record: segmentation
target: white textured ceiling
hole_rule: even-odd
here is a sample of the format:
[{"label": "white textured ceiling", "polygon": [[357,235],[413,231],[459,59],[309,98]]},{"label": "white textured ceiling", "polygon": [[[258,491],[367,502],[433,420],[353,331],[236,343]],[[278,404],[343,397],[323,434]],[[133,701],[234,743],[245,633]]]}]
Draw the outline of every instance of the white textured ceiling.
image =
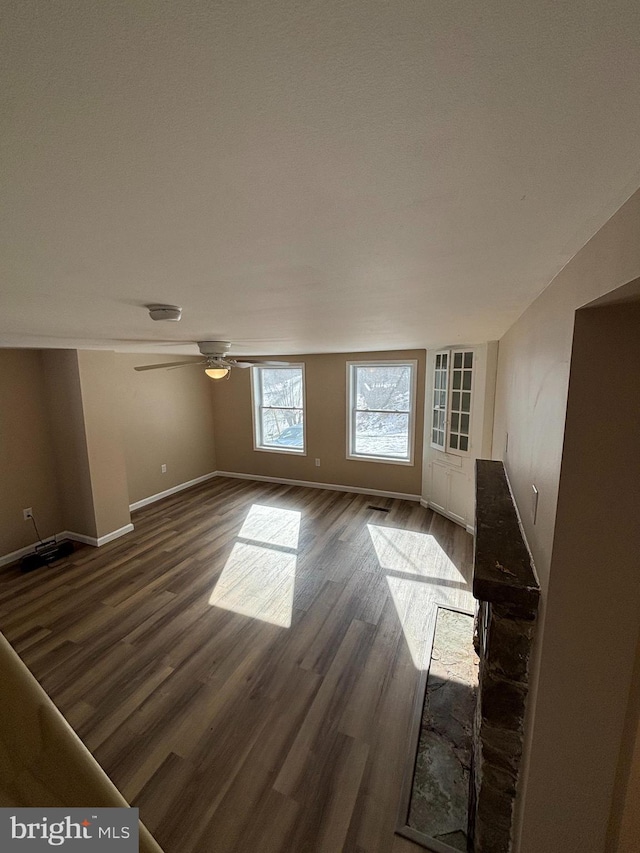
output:
[{"label": "white textured ceiling", "polygon": [[[526,0],[297,0],[189,0],[74,0],[2,0],[2,166],[0,346],[106,346],[169,353],[194,350],[167,347],[161,340],[230,339],[236,352],[258,354],[401,348],[497,338],[640,183],[640,4],[635,0]],[[142,306],[148,302],[179,303],[185,310],[180,324],[153,324]]]}]

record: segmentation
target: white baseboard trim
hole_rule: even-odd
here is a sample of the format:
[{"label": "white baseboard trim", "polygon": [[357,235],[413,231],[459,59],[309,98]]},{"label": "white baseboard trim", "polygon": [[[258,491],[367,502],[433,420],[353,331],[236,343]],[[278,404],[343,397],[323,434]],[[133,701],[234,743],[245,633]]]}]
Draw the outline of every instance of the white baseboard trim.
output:
[{"label": "white baseboard trim", "polygon": [[350,493],[363,494],[413,501],[420,501],[420,495],[356,487],[327,483],[273,477],[261,475],[222,471],[218,471],[217,476],[266,482],[320,489]]},{"label": "white baseboard trim", "polygon": [[16,550],[0,557],[0,567],[4,566],[17,561],[35,551],[35,547],[39,542],[35,542],[30,545]]},{"label": "white baseboard trim", "polygon": [[67,538],[80,543],[90,545],[94,547],[99,547],[112,541],[134,530],[134,525],[131,522],[123,527],[97,538],[71,531],[65,531],[60,534],[58,538]]},{"label": "white baseboard trim", "polygon": [[[130,523],[121,528],[97,538],[67,530],[58,533],[50,537],[46,537],[45,542],[55,538],[58,542],[64,539],[68,539],[95,547],[99,547],[120,537],[134,530],[134,525]],[[29,545],[4,555],[0,557],[0,567],[13,563],[34,552],[39,542],[35,542]]]},{"label": "white baseboard trim", "polygon": [[67,538],[80,543],[90,545],[94,547],[98,547],[98,539],[84,534],[76,533],[72,531],[63,531],[60,535],[61,538]]},{"label": "white baseboard trim", "polygon": [[134,527],[133,523],[130,523],[118,529],[102,536],[97,539],[97,546],[99,547],[133,531]]},{"label": "white baseboard trim", "polygon": [[440,507],[432,504],[427,500],[420,498],[420,505],[435,512],[436,512],[452,521],[460,526],[464,527],[469,534],[474,535],[475,533],[475,529],[473,525],[470,525],[460,520],[460,518],[447,512]]},{"label": "white baseboard trim", "polygon": [[170,488],[166,490],[130,504],[129,509],[131,511],[138,509],[162,499],[176,493],[213,478],[217,476],[219,472],[215,471]]}]

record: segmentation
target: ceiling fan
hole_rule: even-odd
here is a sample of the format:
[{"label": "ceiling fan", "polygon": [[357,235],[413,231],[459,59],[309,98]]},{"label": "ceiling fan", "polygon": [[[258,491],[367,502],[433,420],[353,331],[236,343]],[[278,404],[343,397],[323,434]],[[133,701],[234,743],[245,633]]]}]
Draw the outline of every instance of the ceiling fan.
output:
[{"label": "ceiling fan", "polygon": [[231,368],[235,367],[242,368],[249,368],[255,364],[271,366],[286,366],[289,362],[258,359],[245,359],[239,360],[227,357],[232,344],[227,341],[198,341],[197,345],[201,354],[206,357],[201,361],[195,362],[174,362],[137,366],[133,368],[138,371],[173,368],[205,365],[205,374],[212,379],[222,379],[229,376]]}]

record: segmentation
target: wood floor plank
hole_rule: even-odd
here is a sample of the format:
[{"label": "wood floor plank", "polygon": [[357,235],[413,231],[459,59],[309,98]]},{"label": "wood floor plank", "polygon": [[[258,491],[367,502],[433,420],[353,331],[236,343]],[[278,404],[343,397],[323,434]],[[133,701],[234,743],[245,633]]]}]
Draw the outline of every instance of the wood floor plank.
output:
[{"label": "wood floor plank", "polygon": [[470,609],[471,537],[461,528],[413,502],[275,484],[217,478],[135,512],[133,532],[98,549],[80,545],[66,561],[24,576],[13,566],[0,570],[0,627],[121,790],[134,803],[167,853],[405,853],[416,848],[394,834],[413,705],[421,668],[428,662],[431,632],[438,603]]}]

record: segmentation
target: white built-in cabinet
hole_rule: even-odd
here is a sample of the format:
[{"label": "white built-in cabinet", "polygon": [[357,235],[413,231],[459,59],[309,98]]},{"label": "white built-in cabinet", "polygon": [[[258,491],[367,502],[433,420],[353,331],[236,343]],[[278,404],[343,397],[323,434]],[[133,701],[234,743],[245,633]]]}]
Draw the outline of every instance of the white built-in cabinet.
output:
[{"label": "white built-in cabinet", "polygon": [[474,493],[475,459],[490,458],[493,426],[493,415],[498,342],[489,342],[482,345],[441,347],[427,354],[427,385],[426,389],[422,503],[472,531],[474,523]]},{"label": "white built-in cabinet", "polygon": [[468,522],[467,505],[468,472],[449,463],[433,460],[431,464],[431,498],[429,502],[431,508],[447,516],[458,523],[466,527]]}]

